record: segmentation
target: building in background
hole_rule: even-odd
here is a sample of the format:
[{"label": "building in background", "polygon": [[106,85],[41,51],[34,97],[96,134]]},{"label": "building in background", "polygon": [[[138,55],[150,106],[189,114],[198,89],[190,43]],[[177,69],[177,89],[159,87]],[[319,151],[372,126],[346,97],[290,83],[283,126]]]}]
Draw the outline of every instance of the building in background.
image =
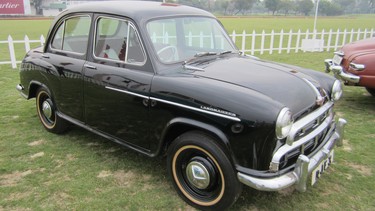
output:
[{"label": "building in background", "polygon": [[31,13],[31,11],[30,0],[0,0],[0,15],[30,15]]}]

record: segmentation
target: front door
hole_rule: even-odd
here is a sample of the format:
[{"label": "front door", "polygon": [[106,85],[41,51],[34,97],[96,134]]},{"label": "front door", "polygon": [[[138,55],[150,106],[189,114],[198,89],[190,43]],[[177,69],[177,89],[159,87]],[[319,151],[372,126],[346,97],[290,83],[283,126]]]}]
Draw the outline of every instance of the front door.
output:
[{"label": "front door", "polygon": [[150,70],[143,47],[134,26],[129,20],[118,18],[103,16],[97,16],[95,22],[96,28],[92,51],[84,68],[84,89],[85,115],[86,123],[92,128],[113,137],[130,146],[142,150],[149,150],[149,145],[148,141],[149,135],[148,121],[149,101],[149,93],[152,79],[154,74]]}]

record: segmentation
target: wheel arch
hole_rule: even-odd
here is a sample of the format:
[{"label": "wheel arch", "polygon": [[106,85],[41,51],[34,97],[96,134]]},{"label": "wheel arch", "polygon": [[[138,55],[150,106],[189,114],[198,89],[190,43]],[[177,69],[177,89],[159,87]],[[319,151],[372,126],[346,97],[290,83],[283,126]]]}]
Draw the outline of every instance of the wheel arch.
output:
[{"label": "wheel arch", "polygon": [[50,88],[49,90],[48,86],[38,81],[32,80],[29,84],[27,96],[27,99],[35,98],[37,93],[38,89],[41,87],[45,88],[52,96],[51,97],[54,95],[52,94]]},{"label": "wheel arch", "polygon": [[233,164],[234,165],[236,161],[231,149],[230,143],[226,135],[221,130],[216,127],[206,123],[191,119],[180,117],[175,118],[168,122],[163,131],[159,147],[157,154],[161,154],[164,155],[167,151],[172,142],[178,137],[184,133],[191,131],[199,131],[206,134],[211,136],[218,140],[218,143],[227,155]]}]

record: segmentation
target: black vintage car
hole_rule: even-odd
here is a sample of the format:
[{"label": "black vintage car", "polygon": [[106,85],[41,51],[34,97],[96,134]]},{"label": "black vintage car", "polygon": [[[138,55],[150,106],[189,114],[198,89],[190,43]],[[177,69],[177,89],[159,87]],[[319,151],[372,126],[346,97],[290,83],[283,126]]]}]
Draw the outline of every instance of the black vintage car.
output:
[{"label": "black vintage car", "polygon": [[323,73],[288,65],[264,61],[241,54],[213,14],[198,9],[180,5],[154,2],[139,2],[125,1],[86,4],[66,10],[56,18],[48,34],[45,46],[31,50],[24,58],[20,74],[20,84],[16,87],[26,99],[36,98],[37,113],[43,126],[50,132],[63,133],[71,123],[151,157],[166,155],[168,169],[174,185],[180,196],[190,204],[200,209],[224,209],[233,204],[239,196],[244,184],[259,190],[274,191],[293,186],[303,192],[311,179],[313,184],[332,160],[334,146],[341,143],[345,120],[334,121],[333,103],[342,95],[341,85],[339,81]]}]

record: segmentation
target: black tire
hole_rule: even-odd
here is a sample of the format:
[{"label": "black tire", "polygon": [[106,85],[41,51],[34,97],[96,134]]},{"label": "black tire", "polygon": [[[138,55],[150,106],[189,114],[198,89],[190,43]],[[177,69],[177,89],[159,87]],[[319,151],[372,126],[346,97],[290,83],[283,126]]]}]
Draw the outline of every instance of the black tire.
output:
[{"label": "black tire", "polygon": [[375,89],[373,88],[366,88],[367,91],[374,97],[375,97]]},{"label": "black tire", "polygon": [[69,123],[65,120],[59,117],[56,113],[56,108],[51,97],[51,95],[47,89],[43,87],[41,87],[37,90],[36,99],[36,103],[37,113],[40,120],[42,124],[45,128],[47,131],[58,134],[62,133],[66,131],[69,125]]},{"label": "black tire", "polygon": [[[175,188],[179,195],[189,204],[201,210],[224,210],[230,207],[238,198],[242,190],[242,185],[237,178],[235,169],[223,149],[219,146],[214,138],[204,133],[196,131],[192,131],[183,134],[173,141],[168,150],[168,156],[167,161],[169,174],[171,177]],[[197,172],[202,174],[197,176]],[[194,168],[194,173],[191,172]]]}]

